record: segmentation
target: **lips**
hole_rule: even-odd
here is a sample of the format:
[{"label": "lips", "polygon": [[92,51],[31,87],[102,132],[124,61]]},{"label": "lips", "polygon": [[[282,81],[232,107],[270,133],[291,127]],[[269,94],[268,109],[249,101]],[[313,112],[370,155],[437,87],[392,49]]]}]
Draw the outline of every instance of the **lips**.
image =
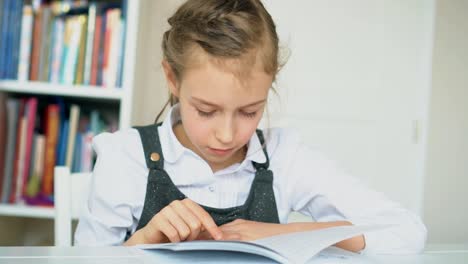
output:
[{"label": "lips", "polygon": [[229,154],[233,149],[234,148],[228,149],[223,149],[209,148],[210,152],[211,152],[217,155],[222,156]]}]

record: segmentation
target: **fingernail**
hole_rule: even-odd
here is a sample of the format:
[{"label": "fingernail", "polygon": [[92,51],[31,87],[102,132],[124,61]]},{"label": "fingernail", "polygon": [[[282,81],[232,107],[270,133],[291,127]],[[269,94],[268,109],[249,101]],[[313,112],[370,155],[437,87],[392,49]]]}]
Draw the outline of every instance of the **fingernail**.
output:
[{"label": "fingernail", "polygon": [[222,233],[220,232],[216,234],[215,237],[216,240],[221,240],[222,238]]}]

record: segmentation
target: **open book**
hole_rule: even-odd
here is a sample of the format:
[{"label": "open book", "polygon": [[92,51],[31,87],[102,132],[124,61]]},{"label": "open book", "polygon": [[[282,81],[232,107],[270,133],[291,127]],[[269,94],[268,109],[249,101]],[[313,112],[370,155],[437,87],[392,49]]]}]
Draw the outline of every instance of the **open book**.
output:
[{"label": "open book", "polygon": [[245,241],[195,241],[176,243],[153,244],[137,245],[136,247],[144,250],[148,253],[160,258],[159,260],[169,260],[172,262],[184,261],[196,262],[204,260],[212,260],[216,263],[224,259],[224,263],[237,258],[256,263],[265,262],[259,260],[266,258],[281,263],[306,263],[323,250],[343,240],[365,233],[383,229],[389,227],[381,225],[370,225],[368,226],[344,226],[334,227],[312,231],[298,232],[274,236],[249,242]]}]

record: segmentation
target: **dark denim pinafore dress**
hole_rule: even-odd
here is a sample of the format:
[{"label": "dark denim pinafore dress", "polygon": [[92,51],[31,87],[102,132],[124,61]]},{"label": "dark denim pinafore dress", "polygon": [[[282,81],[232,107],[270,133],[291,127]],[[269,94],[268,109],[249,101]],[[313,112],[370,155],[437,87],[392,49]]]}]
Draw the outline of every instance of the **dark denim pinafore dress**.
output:
[{"label": "dark denim pinafore dress", "polygon": [[[136,127],[141,137],[147,166],[149,170],[146,193],[143,210],[136,230],[138,230],[146,226],[149,221],[161,210],[175,200],[182,200],[187,198],[174,184],[167,173],[164,169],[164,159],[161,147],[158,131],[159,124],[149,125],[151,126]],[[243,205],[229,208],[214,208],[201,205],[211,216],[218,226],[231,222],[237,219],[242,219],[262,222],[279,223],[279,219],[273,189],[273,174],[269,168],[269,160],[264,142],[263,134],[261,130],[257,130],[257,134],[263,147],[263,151],[266,157],[266,163],[260,163],[253,162],[256,172],[247,200]]]}]

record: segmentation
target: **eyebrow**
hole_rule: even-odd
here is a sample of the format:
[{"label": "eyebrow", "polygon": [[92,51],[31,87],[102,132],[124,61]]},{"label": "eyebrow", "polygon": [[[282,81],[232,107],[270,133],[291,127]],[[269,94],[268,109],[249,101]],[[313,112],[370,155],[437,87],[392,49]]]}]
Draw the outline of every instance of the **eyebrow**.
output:
[{"label": "eyebrow", "polygon": [[[199,98],[193,97],[191,97],[191,98],[200,103],[214,107],[218,107],[219,108],[220,106],[216,104],[209,102]],[[248,104],[240,107],[238,108],[243,108],[252,106],[260,104],[266,102],[266,99],[262,99],[264,100],[261,100],[254,102]]]}]

